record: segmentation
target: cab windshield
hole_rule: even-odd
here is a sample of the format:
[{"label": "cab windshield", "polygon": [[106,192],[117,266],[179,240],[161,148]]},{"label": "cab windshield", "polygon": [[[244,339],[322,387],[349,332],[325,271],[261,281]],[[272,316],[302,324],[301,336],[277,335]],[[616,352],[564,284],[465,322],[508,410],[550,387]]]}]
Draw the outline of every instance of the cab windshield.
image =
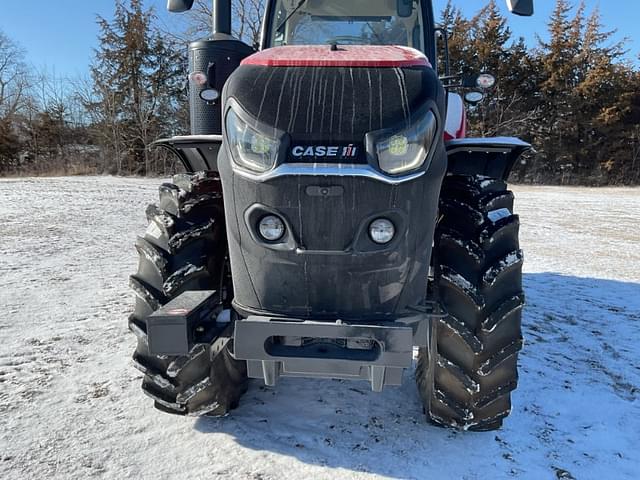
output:
[{"label": "cab windshield", "polygon": [[420,0],[276,0],[272,16],[270,46],[331,44],[346,45],[396,45],[407,46],[424,51],[424,36],[422,10]]}]

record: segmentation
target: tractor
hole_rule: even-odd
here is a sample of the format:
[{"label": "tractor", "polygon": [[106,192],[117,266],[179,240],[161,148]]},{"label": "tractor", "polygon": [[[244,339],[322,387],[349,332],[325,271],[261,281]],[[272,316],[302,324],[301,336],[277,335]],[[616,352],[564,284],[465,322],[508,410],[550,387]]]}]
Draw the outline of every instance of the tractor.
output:
[{"label": "tractor", "polygon": [[[129,281],[137,300],[128,325],[138,338],[133,363],[144,374],[142,388],[159,410],[173,414],[223,416],[238,406],[251,378],[273,387],[281,376],[367,381],[373,391],[401,384],[417,353],[415,377],[427,419],[438,425],[481,432],[499,428],[511,409],[511,393],[517,386],[517,357],[522,345],[521,318],[524,301],[518,216],[513,213],[514,196],[505,183],[515,162],[531,146],[516,138],[466,138],[465,103],[478,103],[496,79],[484,71],[468,77],[450,73],[448,64],[447,32],[436,27],[431,0],[268,0],[259,45],[250,46],[232,36],[231,0],[213,0],[213,34],[189,45],[190,134],[159,140],[153,145],[171,150],[186,170],[159,187],[159,202],[147,207],[148,229],[136,242],[140,265]],[[507,0],[511,12],[526,16],[533,15],[533,1]],[[168,0],[168,9],[176,13],[191,9],[193,0]]]}]

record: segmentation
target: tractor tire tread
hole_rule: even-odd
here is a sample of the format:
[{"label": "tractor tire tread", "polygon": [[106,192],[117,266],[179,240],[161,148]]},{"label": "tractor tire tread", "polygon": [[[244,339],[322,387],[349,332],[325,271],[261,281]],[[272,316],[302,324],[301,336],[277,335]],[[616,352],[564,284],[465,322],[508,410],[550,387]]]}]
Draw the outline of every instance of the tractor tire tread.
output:
[{"label": "tractor tire tread", "polygon": [[[524,303],[522,288],[522,273],[523,255],[518,243],[519,219],[513,212],[513,195],[502,180],[460,175],[447,177],[444,181],[440,207],[441,217],[436,230],[434,251],[435,265],[434,286],[448,315],[437,321],[433,328],[437,352],[420,349],[416,372],[417,382],[429,420],[435,424],[468,430],[485,431],[499,428],[511,409],[510,394],[517,386],[517,356],[522,347],[521,314]],[[496,215],[491,213],[501,209],[509,210]]]},{"label": "tractor tire tread", "polygon": [[138,238],[135,245],[139,255],[138,272],[130,277],[130,285],[136,294],[135,310],[129,318],[129,328],[137,338],[137,346],[133,358],[134,366],[143,373],[142,388],[145,394],[153,399],[155,407],[164,412],[180,415],[224,415],[237,406],[241,395],[246,391],[248,382],[245,362],[237,361],[230,355],[231,342],[221,337],[217,338],[210,332],[211,343],[197,343],[187,355],[179,356],[152,355],[149,350],[145,318],[185,290],[218,290],[224,271],[219,259],[225,258],[227,249],[223,218],[219,215],[223,210],[220,180],[213,172],[182,176],[181,185],[166,183],[159,187],[159,203],[148,206],[146,213],[150,226],[142,237]]}]

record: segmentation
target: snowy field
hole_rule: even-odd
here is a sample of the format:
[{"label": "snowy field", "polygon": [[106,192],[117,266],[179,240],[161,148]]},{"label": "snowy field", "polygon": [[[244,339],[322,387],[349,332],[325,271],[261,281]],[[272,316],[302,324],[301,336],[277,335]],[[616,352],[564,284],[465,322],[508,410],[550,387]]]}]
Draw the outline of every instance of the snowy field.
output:
[{"label": "snowy field", "polygon": [[404,385],[375,395],[365,383],[285,379],[274,389],[265,389],[256,380],[232,416],[222,419],[179,418],[156,412],[139,387],[141,375],[129,364],[135,337],[127,331],[126,318],[134,301],[126,281],[137,265],[133,239],[145,229],[144,206],[156,198],[156,180],[90,177],[74,178],[0,180],[0,479],[124,479],[317,479],[351,478],[480,479],[517,478],[544,479],[631,479],[640,477],[640,189],[604,189],[517,187],[517,209],[523,220],[522,243],[526,254],[525,281],[528,304],[523,322],[527,344],[521,356],[520,387],[514,394],[514,410],[501,431],[488,433],[461,433],[426,425],[414,383],[409,372]]}]

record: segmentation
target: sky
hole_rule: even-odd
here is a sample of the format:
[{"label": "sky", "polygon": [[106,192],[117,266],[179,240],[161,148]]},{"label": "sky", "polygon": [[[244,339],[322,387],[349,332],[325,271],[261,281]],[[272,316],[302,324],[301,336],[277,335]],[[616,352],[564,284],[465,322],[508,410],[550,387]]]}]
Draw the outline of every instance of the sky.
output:
[{"label": "sky", "polygon": [[[93,51],[97,43],[98,28],[96,24],[96,14],[110,19],[114,9],[114,0],[36,0],[22,1],[0,0],[0,30],[17,42],[26,50],[28,62],[36,68],[46,68],[60,76],[73,78],[87,74]],[[618,39],[629,37],[629,58],[636,61],[640,50],[640,35],[637,29],[637,20],[640,16],[640,0],[622,0],[617,2],[602,0],[585,0],[589,11],[599,5],[603,16],[603,21],[608,29],[618,29]],[[530,46],[535,44],[536,33],[545,38],[546,23],[555,4],[555,0],[536,0],[536,15],[530,19],[509,15],[503,1],[499,1],[499,5],[508,16],[509,24],[515,36],[524,36]],[[179,20],[165,12],[166,0],[145,0],[146,6],[154,6],[163,25],[168,27]],[[477,12],[483,3],[478,0],[458,0],[454,3],[462,9],[466,16],[470,16]],[[434,0],[434,7],[437,12],[446,4],[446,0]]]}]

